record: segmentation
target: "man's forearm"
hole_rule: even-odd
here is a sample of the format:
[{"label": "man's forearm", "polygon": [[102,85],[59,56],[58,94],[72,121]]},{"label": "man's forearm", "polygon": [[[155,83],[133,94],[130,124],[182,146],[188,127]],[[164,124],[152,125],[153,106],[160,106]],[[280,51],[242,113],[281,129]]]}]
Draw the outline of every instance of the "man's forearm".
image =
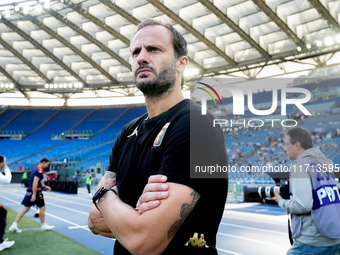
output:
[{"label": "man's forearm", "polygon": [[141,231],[146,228],[141,227],[140,220],[141,214],[134,209],[130,206],[124,203],[112,192],[108,192],[98,201],[98,205],[107,224],[113,234],[125,248],[129,250],[133,255],[137,249],[138,250],[139,243],[143,243],[143,234]]},{"label": "man's forearm", "polygon": [[[114,236],[111,231],[104,219],[102,214],[100,213],[94,205],[92,205],[90,211],[89,215],[88,226],[92,233],[101,235],[106,237],[113,238],[114,238]],[[108,171],[107,171],[99,183],[96,190],[101,187],[106,187],[111,188],[115,186],[116,184],[116,173]]]},{"label": "man's forearm", "polygon": [[116,184],[116,174],[115,172],[107,171],[103,177],[102,178],[98,185],[96,190],[101,187],[106,187],[111,188],[115,186]]},{"label": "man's forearm", "polygon": [[91,232],[96,235],[101,235],[110,238],[115,238],[115,237],[106,223],[104,219],[102,214],[97,210],[93,204],[90,210],[90,216],[88,220],[88,226]]},{"label": "man's forearm", "polygon": [[124,203],[114,192],[110,191],[106,192],[98,202],[98,206],[107,224],[111,231],[120,243],[132,254],[160,254],[164,252],[179,228],[196,204],[200,195],[191,188],[184,185],[173,183],[168,183],[170,196],[166,199],[162,200],[162,204],[158,207],[141,214],[129,205]]},{"label": "man's forearm", "polygon": [[301,174],[300,176],[294,176],[290,178],[290,184],[293,196],[293,198],[289,200],[285,199],[281,199],[279,202],[279,206],[281,207],[287,212],[291,214],[304,214],[310,212],[312,208],[313,204],[312,188],[310,179],[308,178],[301,178]]},{"label": "man's forearm", "polygon": [[34,181],[33,183],[32,190],[33,195],[36,196],[37,190],[38,182]]}]

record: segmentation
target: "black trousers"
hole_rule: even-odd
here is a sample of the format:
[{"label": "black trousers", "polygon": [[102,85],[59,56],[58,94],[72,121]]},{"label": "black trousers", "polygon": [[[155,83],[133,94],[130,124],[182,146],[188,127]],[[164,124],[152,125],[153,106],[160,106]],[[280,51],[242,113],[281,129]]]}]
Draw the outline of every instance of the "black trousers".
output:
[{"label": "black trousers", "polygon": [[3,237],[5,233],[6,221],[7,212],[0,204],[0,243],[4,242],[3,241]]}]

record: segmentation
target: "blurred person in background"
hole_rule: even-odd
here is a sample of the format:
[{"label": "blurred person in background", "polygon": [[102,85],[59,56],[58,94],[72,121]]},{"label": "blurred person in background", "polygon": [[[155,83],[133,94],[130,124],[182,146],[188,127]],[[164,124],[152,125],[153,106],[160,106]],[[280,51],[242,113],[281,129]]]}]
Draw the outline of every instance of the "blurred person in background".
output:
[{"label": "blurred person in background", "polygon": [[18,224],[22,217],[30,210],[31,206],[36,205],[40,208],[39,216],[41,223],[41,230],[44,231],[53,229],[55,227],[48,225],[45,221],[45,212],[46,208],[43,197],[42,190],[51,191],[50,187],[44,184],[44,171],[48,170],[49,163],[49,159],[43,158],[40,162],[38,166],[32,169],[30,176],[29,187],[27,188],[27,192],[22,202],[24,207],[18,214],[15,220],[10,227],[9,231],[17,233],[23,232],[18,228]]},{"label": "blurred person in background", "polygon": [[22,185],[26,186],[25,185],[25,183],[27,179],[27,170],[25,170],[22,176],[21,186]]},{"label": "blurred person in background", "polygon": [[340,195],[336,185],[334,171],[333,161],[326,158],[324,154],[319,150],[313,147],[312,136],[309,131],[301,127],[294,127],[287,130],[284,149],[289,159],[294,161],[290,168],[289,191],[291,195],[290,199],[284,199],[279,195],[278,191],[274,188],[275,197],[271,198],[278,203],[281,208],[291,215],[291,233],[294,240],[292,247],[288,250],[287,255],[307,254],[314,255],[340,255]]},{"label": "blurred person in background", "polygon": [[[6,220],[7,212],[4,207],[0,204],[0,251],[1,251],[14,245],[15,241],[8,241],[8,239],[4,240],[3,239],[4,233],[5,235]],[[1,173],[0,174],[0,184],[7,184],[11,182],[12,176],[11,172],[9,168],[6,164],[6,157],[2,155],[0,155],[0,169],[4,169],[4,171],[5,175]]]}]

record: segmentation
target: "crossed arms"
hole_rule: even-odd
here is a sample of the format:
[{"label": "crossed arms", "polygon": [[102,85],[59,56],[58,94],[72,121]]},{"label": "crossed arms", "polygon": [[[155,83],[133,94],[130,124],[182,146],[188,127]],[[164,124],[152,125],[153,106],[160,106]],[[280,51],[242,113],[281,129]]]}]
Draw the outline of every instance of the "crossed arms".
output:
[{"label": "crossed arms", "polygon": [[[189,187],[184,185],[168,182],[168,190],[171,195],[166,199],[161,202],[154,201],[161,198],[161,192],[148,192],[153,190],[158,191],[162,190],[159,183],[151,183],[149,178],[149,183],[144,190],[142,198],[147,203],[137,204],[138,210],[122,202],[114,192],[107,192],[98,202],[98,206],[102,213],[101,213],[92,205],[88,224],[90,229],[94,233],[109,237],[115,237],[131,254],[161,254],[167,247],[179,228],[196,204],[200,196],[196,191]],[[97,186],[113,187],[117,192],[115,172],[107,172]]]}]

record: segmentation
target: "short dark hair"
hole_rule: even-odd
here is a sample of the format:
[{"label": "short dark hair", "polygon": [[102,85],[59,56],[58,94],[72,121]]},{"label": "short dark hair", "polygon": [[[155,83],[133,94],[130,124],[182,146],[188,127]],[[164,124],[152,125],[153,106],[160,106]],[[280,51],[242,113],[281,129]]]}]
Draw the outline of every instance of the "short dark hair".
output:
[{"label": "short dark hair", "polygon": [[187,56],[188,52],[187,47],[187,43],[185,39],[182,35],[182,34],[177,31],[171,24],[165,23],[162,22],[155,19],[148,19],[138,24],[136,29],[134,33],[132,34],[131,41],[131,43],[136,33],[145,27],[149,26],[158,25],[162,26],[166,28],[171,32],[173,39],[174,54],[176,59],[183,56]]},{"label": "short dark hair", "polygon": [[45,163],[50,162],[48,158],[45,157],[41,159],[40,163],[47,162]]},{"label": "short dark hair", "polygon": [[311,136],[312,136],[310,132],[306,129],[301,127],[295,127],[288,129],[286,132],[286,136],[289,136],[290,138],[290,143],[293,144],[294,144],[299,141],[301,145],[302,148],[306,150],[312,148],[313,146],[313,144]]},{"label": "short dark hair", "polygon": [[0,155],[0,163],[4,162],[5,156],[4,155]]}]

